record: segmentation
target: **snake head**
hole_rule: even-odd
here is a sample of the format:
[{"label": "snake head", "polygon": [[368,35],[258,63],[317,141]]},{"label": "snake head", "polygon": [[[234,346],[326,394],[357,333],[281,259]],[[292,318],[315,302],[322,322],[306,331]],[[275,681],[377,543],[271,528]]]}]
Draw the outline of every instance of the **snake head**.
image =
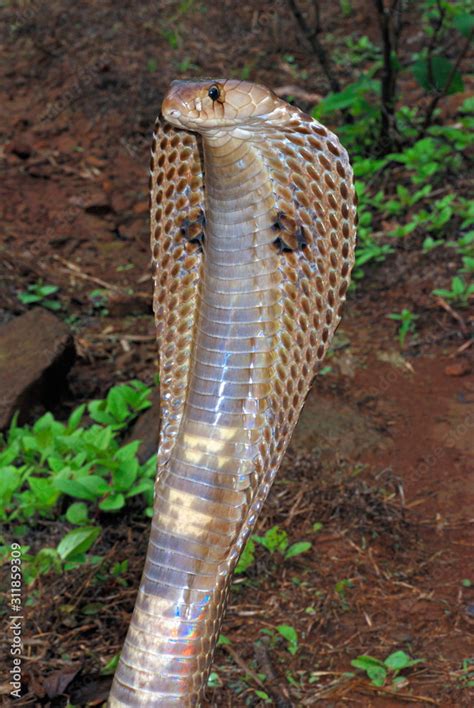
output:
[{"label": "snake head", "polygon": [[258,123],[283,111],[286,104],[267,88],[250,82],[230,79],[202,79],[194,80],[173,81],[163,101],[162,108],[162,115],[168,122],[178,127],[202,133],[228,128],[233,128],[250,126],[253,131],[258,130]]}]

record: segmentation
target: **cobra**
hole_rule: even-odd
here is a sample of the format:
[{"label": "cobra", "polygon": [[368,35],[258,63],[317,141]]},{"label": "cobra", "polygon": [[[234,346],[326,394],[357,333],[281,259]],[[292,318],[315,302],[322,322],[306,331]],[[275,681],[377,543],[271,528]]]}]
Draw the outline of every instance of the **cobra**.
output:
[{"label": "cobra", "polygon": [[154,308],[159,349],[161,398],[161,425],[154,509],[147,555],[135,607],[110,694],[109,706],[199,706],[202,700],[235,565],[252,530],[279,467],[310,386],[340,320],[354,258],[356,210],[352,174],[347,153],[332,132],[261,85],[235,80],[174,81],[165,97],[154,134],[151,171],[151,239],[154,274]]}]

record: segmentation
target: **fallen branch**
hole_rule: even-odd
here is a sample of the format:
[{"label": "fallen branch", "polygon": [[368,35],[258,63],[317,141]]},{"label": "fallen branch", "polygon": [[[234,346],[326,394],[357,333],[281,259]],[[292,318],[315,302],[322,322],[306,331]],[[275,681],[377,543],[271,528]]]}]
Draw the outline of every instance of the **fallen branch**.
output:
[{"label": "fallen branch", "polygon": [[[81,268],[74,263],[63,258],[57,255],[53,255],[53,259],[54,259],[62,263],[70,273],[81,279],[90,281],[95,283],[107,290],[115,292],[121,295],[130,295],[123,287],[117,286],[102,279],[84,272]],[[150,301],[150,294],[138,291],[139,292],[133,292],[133,296],[145,299]]]},{"label": "fallen branch", "polygon": [[449,314],[459,323],[460,329],[463,335],[466,336],[468,335],[468,330],[466,325],[464,321],[457,311],[456,311],[442,298],[438,296],[436,299],[436,303],[445,310]]}]

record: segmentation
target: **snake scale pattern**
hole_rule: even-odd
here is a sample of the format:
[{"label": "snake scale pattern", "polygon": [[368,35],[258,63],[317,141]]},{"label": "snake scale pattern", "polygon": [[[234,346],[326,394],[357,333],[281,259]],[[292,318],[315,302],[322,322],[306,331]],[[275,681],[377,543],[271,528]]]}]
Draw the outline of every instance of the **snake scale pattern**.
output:
[{"label": "snake scale pattern", "polygon": [[332,132],[261,85],[235,80],[174,81],[165,97],[154,134],[151,171],[151,239],[154,276],[154,305],[159,347],[162,421],[153,520],[146,561],[135,607],[109,699],[109,706],[199,706],[202,700],[234,568],[273,482],[310,386],[339,322],[354,259],[356,211],[352,172],[346,151]]}]

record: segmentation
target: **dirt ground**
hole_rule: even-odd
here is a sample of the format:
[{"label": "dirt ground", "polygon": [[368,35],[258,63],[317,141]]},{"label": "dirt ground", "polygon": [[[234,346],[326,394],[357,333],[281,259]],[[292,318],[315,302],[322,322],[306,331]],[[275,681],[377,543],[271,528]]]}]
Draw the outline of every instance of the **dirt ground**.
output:
[{"label": "dirt ground", "polygon": [[[293,541],[311,540],[311,551],[282,565],[261,548],[247,579],[237,578],[222,632],[232,643],[216,650],[217,686],[209,689],[207,706],[263,706],[254,689],[266,691],[274,706],[395,706],[416,703],[443,706],[471,706],[465,660],[474,658],[472,634],[474,612],[473,533],[474,484],[472,469],[474,418],[474,382],[466,339],[469,317],[464,309],[461,322],[440,306],[430,292],[448,282],[457,266],[437,250],[424,255],[415,241],[367,273],[351,295],[327,365],[332,369],[315,382],[282,469],[258,523],[257,534],[279,523]],[[149,261],[147,181],[150,135],[164,90],[173,78],[187,75],[248,76],[274,87],[309,86],[322,96],[329,90],[315,59],[280,3],[122,2],[90,0],[76,5],[51,1],[3,5],[0,103],[2,232],[0,246],[0,324],[25,311],[16,294],[38,280],[59,286],[62,314],[74,331],[78,357],[55,415],[65,415],[79,403],[104,394],[110,386],[136,377],[151,384],[156,368]],[[26,609],[25,664],[26,694],[17,705],[99,705],[105,700],[112,678],[100,673],[123,642],[143,562],[148,522],[132,510],[119,520],[103,514],[104,536],[97,551],[111,564],[130,558],[128,573],[98,582],[93,568],[39,579],[32,590],[33,603]],[[398,648],[423,661],[407,672],[401,685],[377,688],[349,662],[364,653],[383,659]],[[418,312],[417,334],[400,354],[395,323],[385,317],[405,307]],[[348,28],[339,21],[338,4],[324,3],[323,20],[332,47],[338,47]],[[350,30],[378,38],[368,3],[356,2]],[[284,644],[260,632],[285,623],[294,627],[299,637],[299,650],[292,656]],[[44,523],[35,542],[52,544],[64,531],[59,523]],[[306,72],[302,79],[281,57],[289,53]],[[342,62],[336,66],[342,84],[350,78],[352,68]]]}]

